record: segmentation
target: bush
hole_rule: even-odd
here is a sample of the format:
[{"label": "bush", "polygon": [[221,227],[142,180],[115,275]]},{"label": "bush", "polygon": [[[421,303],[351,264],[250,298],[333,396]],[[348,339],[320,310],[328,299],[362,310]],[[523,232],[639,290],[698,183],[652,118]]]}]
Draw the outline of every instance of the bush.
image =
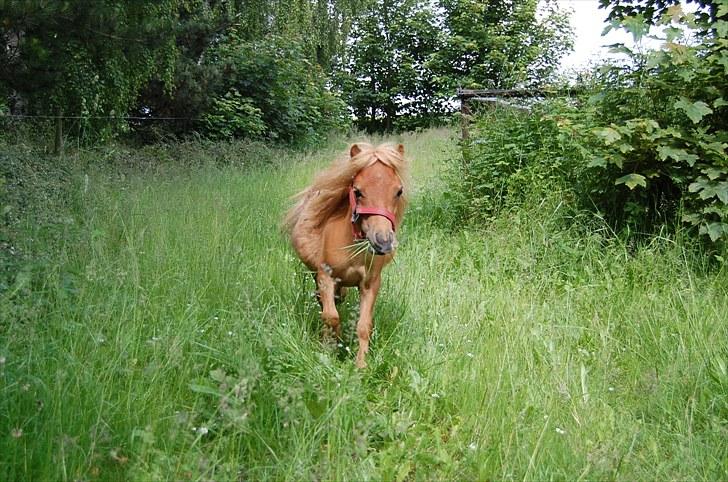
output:
[{"label": "bush", "polygon": [[[666,49],[638,54],[619,44],[614,49],[631,57],[631,64],[600,66],[585,87],[586,93],[575,102],[547,103],[527,114],[499,110],[482,115],[477,122],[472,141],[466,145],[464,159],[453,171],[454,204],[463,216],[477,219],[492,213],[504,205],[522,202],[525,193],[544,195],[555,190],[566,193],[582,208],[595,210],[615,229],[634,228],[642,232],[650,232],[683,222],[714,242],[728,240],[728,117],[724,114],[728,101],[728,22],[720,19],[701,24],[691,15],[684,15],[678,6],[671,8],[661,22],[665,30]],[[638,16],[624,19],[621,24],[639,38],[646,21]],[[689,44],[681,26],[695,28],[700,43]]]},{"label": "bush", "polygon": [[316,144],[321,142],[330,131],[346,127],[348,123],[345,103],[329,90],[325,75],[319,66],[307,59],[301,44],[289,39],[270,37],[262,41],[246,41],[232,34],[222,42],[209,57],[210,62],[220,65],[223,72],[224,94],[214,99],[213,111],[206,116],[207,132],[209,136],[227,138],[235,136],[258,137],[295,144]]},{"label": "bush", "polygon": [[[589,97],[581,114],[562,124],[563,128],[583,140],[582,144],[590,159],[587,167],[591,170],[589,194],[595,204],[615,226],[632,225],[650,229],[680,219],[714,241],[728,239],[728,123],[724,108],[728,103],[728,70],[725,63],[728,52],[728,22],[721,20],[706,24],[696,23],[693,14],[683,14],[679,7],[674,7],[660,22],[665,28],[666,47],[658,52],[636,53],[620,45],[615,48],[630,57],[633,64],[626,66],[605,66],[598,71],[597,93]],[[644,20],[637,16],[623,20],[622,25],[639,38]],[[700,43],[688,43],[680,26],[693,28]]]},{"label": "bush", "polygon": [[451,166],[448,177],[450,186],[451,205],[455,208],[456,218],[482,221],[493,217],[503,208],[521,206],[525,201],[557,195],[573,201],[581,180],[584,162],[582,151],[573,136],[559,128],[557,113],[571,112],[574,108],[566,102],[558,101],[534,106],[531,111],[526,112],[508,107],[489,108],[479,115],[471,131],[471,140],[465,144],[463,157]]}]

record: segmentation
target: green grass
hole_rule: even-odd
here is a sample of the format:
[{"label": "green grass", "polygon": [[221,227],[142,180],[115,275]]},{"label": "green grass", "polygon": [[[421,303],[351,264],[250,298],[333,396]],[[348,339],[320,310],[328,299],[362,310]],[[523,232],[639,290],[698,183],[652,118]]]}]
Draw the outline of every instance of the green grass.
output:
[{"label": "green grass", "polygon": [[356,295],[342,305],[346,345],[336,352],[322,346],[313,282],[293,254],[279,226],[291,195],[302,188],[345,144],[308,154],[282,153],[283,158],[255,167],[209,164],[115,177],[96,170],[72,207],[67,236],[44,237],[31,225],[24,227],[40,252],[45,239],[54,239],[53,257],[23,274],[0,300],[0,480],[468,480],[715,480],[728,478],[728,274],[711,269],[679,240],[659,238],[638,247],[626,246],[602,231],[560,227],[558,203],[546,202],[501,215],[492,225],[453,232],[439,227],[445,214],[438,174],[456,146],[446,130],[400,137],[413,161],[415,188],[395,265],[389,266],[376,308],[374,336],[366,371],[354,369]]}]

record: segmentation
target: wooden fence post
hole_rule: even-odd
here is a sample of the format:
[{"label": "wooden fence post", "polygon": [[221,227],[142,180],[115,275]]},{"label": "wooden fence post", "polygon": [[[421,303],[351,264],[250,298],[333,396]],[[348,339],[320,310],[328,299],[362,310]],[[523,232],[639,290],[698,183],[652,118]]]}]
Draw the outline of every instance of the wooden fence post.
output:
[{"label": "wooden fence post", "polygon": [[464,97],[461,97],[461,110],[460,108],[461,116],[461,137],[463,141],[467,141],[469,138],[469,125],[471,114],[471,110],[469,104],[468,99]]}]

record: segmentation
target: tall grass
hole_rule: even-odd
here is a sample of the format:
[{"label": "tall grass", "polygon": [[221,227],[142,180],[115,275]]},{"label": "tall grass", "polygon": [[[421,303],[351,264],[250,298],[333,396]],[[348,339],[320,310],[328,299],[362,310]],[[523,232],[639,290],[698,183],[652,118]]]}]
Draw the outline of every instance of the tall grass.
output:
[{"label": "tall grass", "polygon": [[70,213],[80,229],[69,234],[52,260],[20,279],[3,295],[0,332],[0,480],[422,480],[493,479],[544,480],[712,480],[728,478],[728,292],[726,271],[711,269],[679,239],[656,238],[640,247],[626,246],[597,227],[586,232],[562,227],[558,203],[548,200],[502,214],[486,227],[450,231],[439,227],[443,212],[440,167],[456,146],[446,130],[401,137],[413,162],[415,190],[395,263],[388,268],[376,308],[374,337],[366,371],[354,369],[356,294],[341,306],[346,335],[339,351],[322,346],[312,279],[294,256],[278,225],[290,198],[345,145],[305,155],[290,153],[278,163],[246,168],[206,165],[149,175],[130,175],[121,180],[96,172]]}]

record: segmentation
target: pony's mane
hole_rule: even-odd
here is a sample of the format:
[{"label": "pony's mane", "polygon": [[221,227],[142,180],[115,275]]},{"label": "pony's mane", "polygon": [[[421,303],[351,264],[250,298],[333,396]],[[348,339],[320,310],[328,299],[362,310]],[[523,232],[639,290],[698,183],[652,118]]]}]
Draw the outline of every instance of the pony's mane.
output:
[{"label": "pony's mane", "polygon": [[[407,172],[407,164],[403,156],[394,144],[386,143],[375,147],[367,143],[355,143],[362,150],[353,158],[347,153],[334,161],[330,167],[320,173],[309,187],[295,196],[296,204],[291,208],[286,217],[285,224],[289,233],[306,212],[316,217],[316,227],[320,226],[330,218],[341,213],[348,208],[348,191],[356,174],[365,168],[378,162],[391,167],[404,183],[408,181]],[[398,223],[403,215],[406,200],[402,195],[397,213]],[[409,192],[405,186],[404,193]]]}]

